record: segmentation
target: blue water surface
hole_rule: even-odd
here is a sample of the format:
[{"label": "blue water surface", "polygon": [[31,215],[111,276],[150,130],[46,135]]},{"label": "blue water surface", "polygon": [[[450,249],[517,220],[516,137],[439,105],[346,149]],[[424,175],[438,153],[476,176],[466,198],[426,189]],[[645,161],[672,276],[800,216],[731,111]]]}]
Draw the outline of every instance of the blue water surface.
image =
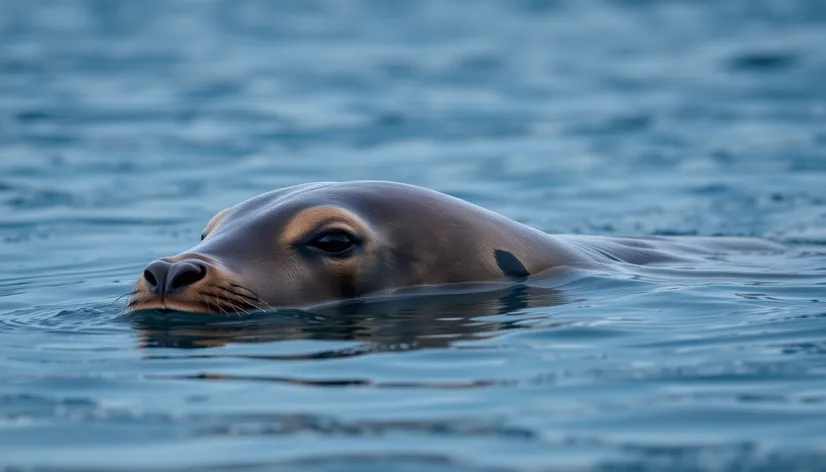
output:
[{"label": "blue water surface", "polygon": [[[826,470],[826,3],[819,0],[519,0],[71,1],[0,0],[0,466],[13,470],[271,470],[287,471]],[[388,179],[425,186],[458,196],[553,233],[759,236],[789,244],[785,252],[719,255],[701,263],[603,274],[577,273],[557,282],[552,293],[523,287],[493,296],[464,296],[412,309],[379,307],[335,317],[311,314],[251,319],[187,318],[168,321],[120,316],[126,294],[147,261],[190,248],[214,212],[264,191],[312,180]]]}]

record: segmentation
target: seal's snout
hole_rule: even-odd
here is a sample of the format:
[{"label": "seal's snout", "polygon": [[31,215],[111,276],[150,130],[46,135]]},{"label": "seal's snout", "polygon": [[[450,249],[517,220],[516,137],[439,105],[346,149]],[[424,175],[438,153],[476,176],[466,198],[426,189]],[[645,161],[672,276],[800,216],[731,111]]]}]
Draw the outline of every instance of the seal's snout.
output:
[{"label": "seal's snout", "polygon": [[261,309],[266,303],[259,299],[255,293],[241,285],[234,274],[223,268],[206,255],[186,253],[175,256],[158,259],[149,264],[138,279],[125,310],[132,312],[143,310],[171,310],[204,313],[248,313],[250,309]]},{"label": "seal's snout", "polygon": [[179,291],[198,282],[206,277],[208,269],[206,263],[196,259],[189,259],[171,263],[164,260],[157,260],[149,264],[144,271],[143,276],[148,291],[153,294],[162,297]]}]

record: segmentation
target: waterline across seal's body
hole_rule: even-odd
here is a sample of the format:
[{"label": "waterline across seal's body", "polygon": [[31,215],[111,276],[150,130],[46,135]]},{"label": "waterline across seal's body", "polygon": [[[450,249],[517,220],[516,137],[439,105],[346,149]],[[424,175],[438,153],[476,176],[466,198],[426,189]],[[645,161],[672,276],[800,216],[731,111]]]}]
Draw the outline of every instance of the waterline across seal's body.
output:
[{"label": "waterline across seal's body", "polygon": [[146,266],[126,307],[130,311],[153,309],[213,313],[233,313],[315,305],[413,287],[488,282],[520,282],[529,278],[552,274],[564,268],[604,269],[623,264],[645,264],[682,261],[714,252],[735,250],[768,251],[783,249],[779,244],[748,238],[609,237],[548,234],[458,198],[417,186],[381,181],[306,183],[261,194],[218,213],[205,227],[200,244],[178,255],[159,259]]}]

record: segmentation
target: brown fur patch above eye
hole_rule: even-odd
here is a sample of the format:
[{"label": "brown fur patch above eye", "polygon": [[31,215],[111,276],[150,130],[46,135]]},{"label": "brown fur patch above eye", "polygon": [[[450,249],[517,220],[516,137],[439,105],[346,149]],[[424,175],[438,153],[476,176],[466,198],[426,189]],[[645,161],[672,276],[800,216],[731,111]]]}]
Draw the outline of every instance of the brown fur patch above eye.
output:
[{"label": "brown fur patch above eye", "polygon": [[364,234],[366,227],[364,222],[346,210],[333,206],[319,206],[303,210],[294,215],[284,227],[279,238],[282,244],[286,246],[291,245],[303,238],[309,233],[321,228],[346,230],[358,234]]},{"label": "brown fur patch above eye", "polygon": [[228,212],[228,209],[224,209],[217,213],[207,224],[203,230],[202,233],[203,236],[208,236],[226,216]]}]

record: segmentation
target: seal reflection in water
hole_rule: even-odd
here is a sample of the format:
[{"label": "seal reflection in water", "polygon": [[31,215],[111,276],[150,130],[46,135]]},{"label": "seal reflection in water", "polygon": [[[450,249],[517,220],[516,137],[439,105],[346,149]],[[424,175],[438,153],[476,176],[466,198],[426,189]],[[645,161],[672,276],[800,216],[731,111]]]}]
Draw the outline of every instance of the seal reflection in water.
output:
[{"label": "seal reflection in water", "polygon": [[[360,346],[306,354],[310,357],[345,357],[372,352],[397,351],[444,347],[459,341],[490,337],[504,330],[519,327],[533,319],[530,315],[530,308],[553,306],[563,302],[560,292],[552,288],[520,285],[490,290],[441,294],[422,297],[390,297],[383,299],[368,299],[332,304],[309,311],[291,309],[280,311],[278,316],[245,316],[240,320],[236,318],[216,317],[209,323],[202,318],[152,316],[151,312],[133,317],[132,322],[138,332],[139,346],[143,348],[169,347],[191,349],[214,347],[237,343],[260,343],[276,341],[305,339],[311,340],[356,341]],[[512,315],[507,317],[483,318],[490,315]]]},{"label": "seal reflection in water", "polygon": [[780,246],[764,241],[741,238],[622,238],[547,234],[455,197],[411,185],[376,181],[303,184],[262,194],[218,213],[204,228],[201,242],[186,252],[151,262],[138,280],[127,306],[127,311],[170,310],[228,315],[277,308],[302,308],[422,286],[446,286],[485,282],[523,282],[531,278],[549,276],[566,267],[609,270],[619,265],[683,261],[724,250],[777,250]]}]

